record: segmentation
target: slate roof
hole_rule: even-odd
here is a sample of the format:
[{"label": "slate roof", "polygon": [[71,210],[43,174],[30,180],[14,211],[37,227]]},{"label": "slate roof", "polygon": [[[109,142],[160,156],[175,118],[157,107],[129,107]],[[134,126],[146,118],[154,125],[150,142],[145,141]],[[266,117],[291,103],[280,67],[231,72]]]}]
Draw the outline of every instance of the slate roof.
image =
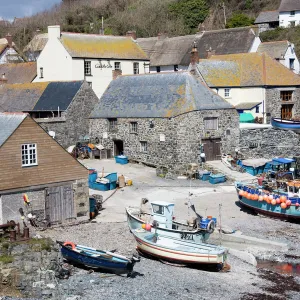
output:
[{"label": "slate roof", "polygon": [[195,42],[196,42],[200,58],[207,58],[207,50],[210,48],[216,51],[215,53],[218,54],[246,53],[250,51],[255,38],[255,33],[251,27],[246,27],[242,28],[237,28],[218,30],[206,31],[194,35],[190,35],[159,39],[156,37],[136,39],[138,43],[147,54],[150,59],[150,66],[181,65],[188,66],[190,62],[190,53]]},{"label": "slate roof", "polygon": [[44,34],[39,34],[35,35],[31,41],[24,47],[23,52],[41,52],[45,46],[48,40],[48,33],[42,33]]},{"label": "slate roof", "polygon": [[240,103],[239,103],[234,107],[238,110],[250,110],[257,106],[258,105],[262,103],[263,102],[242,102]]},{"label": "slate roof", "polygon": [[258,48],[257,52],[259,53],[263,53],[264,52],[268,54],[271,57],[275,59],[282,59],[286,52],[288,48],[289,44],[289,42],[285,40],[286,41],[278,41],[261,43]]},{"label": "slate roof", "polygon": [[197,66],[198,70],[209,87],[237,87],[260,86],[300,86],[300,77],[290,70],[264,53],[245,53],[243,54],[238,54],[213,56],[209,59],[201,60]]},{"label": "slate roof", "polygon": [[7,83],[9,84],[22,83],[29,83],[33,81],[37,74],[37,70],[36,63],[34,62],[28,62],[26,63],[12,63],[0,64],[0,74],[6,73],[5,74],[6,79],[7,77]]},{"label": "slate roof", "polygon": [[100,58],[131,59],[143,60],[147,60],[147,56],[138,44],[128,37],[118,36],[109,36],[93,34],[63,33],[61,35],[60,41],[68,52],[72,57]]},{"label": "slate roof", "polygon": [[6,140],[10,137],[23,121],[26,117],[27,116],[26,114],[12,113],[9,114],[5,113],[0,113],[0,147],[4,144]]},{"label": "slate roof", "polygon": [[83,83],[83,81],[75,81],[73,82],[44,82],[21,84],[5,84],[0,87],[0,111],[5,112],[18,112],[41,111],[57,111],[59,106],[60,111],[66,110]]},{"label": "slate roof", "polygon": [[193,111],[206,110],[233,109],[233,106],[215,93],[188,72],[174,72],[170,73],[159,73],[138,75],[120,76],[115,80],[112,81],[91,114],[89,118],[127,118],[131,117],[142,118],[169,118]]},{"label": "slate roof", "polygon": [[282,0],[280,5],[279,10],[280,12],[289,11],[293,11],[300,10],[300,0]]},{"label": "slate roof", "polygon": [[62,111],[66,110],[81,87],[84,81],[75,81],[73,82],[50,82],[47,86],[43,93],[36,104],[32,110],[35,111],[57,111],[59,106],[59,110]]},{"label": "slate roof", "polygon": [[279,24],[279,12],[277,11],[262,11],[258,16],[255,21],[254,23],[256,24],[269,23],[274,22],[278,22]]}]

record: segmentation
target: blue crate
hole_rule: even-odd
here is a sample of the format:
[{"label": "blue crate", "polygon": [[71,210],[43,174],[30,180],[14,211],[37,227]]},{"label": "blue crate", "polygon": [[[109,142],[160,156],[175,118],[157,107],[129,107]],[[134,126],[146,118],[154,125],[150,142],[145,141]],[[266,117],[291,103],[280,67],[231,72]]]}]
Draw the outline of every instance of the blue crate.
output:
[{"label": "blue crate", "polygon": [[93,182],[89,184],[89,187],[92,189],[103,191],[108,191],[110,188],[110,183],[105,183],[105,184],[103,183]]},{"label": "blue crate", "polygon": [[117,181],[118,177],[117,178],[117,173],[111,173],[107,175],[103,178],[109,179],[110,183],[111,182]]},{"label": "blue crate", "polygon": [[208,181],[209,180],[210,172],[206,172],[208,173],[203,173],[201,176],[201,180],[204,181]]},{"label": "blue crate", "polygon": [[128,162],[128,157],[124,156],[115,156],[115,162],[121,164],[127,164]]},{"label": "blue crate", "polygon": [[211,184],[215,184],[222,183],[226,181],[225,175],[221,174],[217,174],[213,175],[213,174],[209,176],[209,181]]},{"label": "blue crate", "polygon": [[94,169],[89,169],[89,175],[88,179],[89,183],[92,182],[96,181],[97,177],[97,171]]},{"label": "blue crate", "polygon": [[116,189],[117,185],[117,182],[115,181],[113,181],[109,183],[109,189],[112,190]]}]

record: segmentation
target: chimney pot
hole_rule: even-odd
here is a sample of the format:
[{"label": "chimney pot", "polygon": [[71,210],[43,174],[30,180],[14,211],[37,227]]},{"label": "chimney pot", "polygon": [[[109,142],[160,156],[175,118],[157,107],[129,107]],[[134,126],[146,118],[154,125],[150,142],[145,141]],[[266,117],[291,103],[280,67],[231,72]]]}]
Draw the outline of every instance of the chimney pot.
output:
[{"label": "chimney pot", "polygon": [[7,39],[8,45],[11,49],[12,47],[12,35],[8,33],[6,36],[6,41]]},{"label": "chimney pot", "polygon": [[136,31],[127,31],[126,33],[126,37],[130,37],[134,40],[138,39],[137,38]]},{"label": "chimney pot", "polygon": [[190,63],[193,65],[197,64],[199,61],[199,54],[197,49],[197,45],[196,42],[194,42],[193,47],[191,52]]},{"label": "chimney pot", "polygon": [[118,70],[112,70],[112,78],[114,81],[117,77],[122,75],[122,70],[116,69]]}]

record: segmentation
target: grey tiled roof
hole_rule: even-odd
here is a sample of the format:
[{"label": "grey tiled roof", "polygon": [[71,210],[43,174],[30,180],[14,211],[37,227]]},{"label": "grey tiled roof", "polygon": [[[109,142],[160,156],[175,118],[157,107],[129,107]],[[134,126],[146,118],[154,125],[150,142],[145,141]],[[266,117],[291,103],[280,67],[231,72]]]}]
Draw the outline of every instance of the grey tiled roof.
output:
[{"label": "grey tiled roof", "polygon": [[261,43],[258,48],[257,52],[261,53],[265,52],[266,53],[271,57],[275,59],[282,58],[282,56],[285,56],[287,50],[289,45],[288,41],[276,41],[272,42],[269,42]]},{"label": "grey tiled roof", "polygon": [[6,73],[5,74],[6,79],[7,77],[7,83],[9,84],[22,83],[29,83],[33,81],[37,74],[37,66],[35,62],[27,62],[23,63],[12,63],[0,64],[0,74]]},{"label": "grey tiled roof", "polygon": [[255,21],[254,23],[256,24],[267,23],[275,22],[279,22],[279,12],[277,11],[262,11],[258,16]]},{"label": "grey tiled roof", "polygon": [[0,113],[0,148],[5,142],[13,133],[23,121],[26,117],[26,114],[14,114],[12,113],[8,114],[4,113]]},{"label": "grey tiled roof", "polygon": [[160,73],[140,75],[122,76],[112,81],[91,114],[90,118],[125,118],[129,117],[146,118],[168,118],[193,111],[227,109],[234,107],[215,93],[188,72],[173,72],[171,73]]},{"label": "grey tiled roof", "polygon": [[250,110],[257,106],[258,105],[262,103],[263,102],[246,102],[244,103],[240,103],[236,105],[235,106],[236,109],[241,110]]},{"label": "grey tiled roof", "polygon": [[280,5],[279,10],[280,12],[289,11],[293,11],[300,10],[300,0],[282,0]]}]

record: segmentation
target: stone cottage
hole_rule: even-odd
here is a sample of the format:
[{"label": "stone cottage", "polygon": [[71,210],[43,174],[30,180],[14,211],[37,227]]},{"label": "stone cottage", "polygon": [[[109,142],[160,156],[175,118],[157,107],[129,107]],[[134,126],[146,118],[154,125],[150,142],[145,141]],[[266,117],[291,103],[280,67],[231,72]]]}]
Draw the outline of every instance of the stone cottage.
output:
[{"label": "stone cottage", "polygon": [[238,142],[239,130],[239,123],[238,114],[234,107],[215,93],[189,72],[173,72],[169,73],[157,73],[141,75],[120,76],[111,83],[90,116],[90,137],[98,138],[104,147],[113,151],[114,155],[123,153],[133,160],[158,167],[162,166],[167,168],[169,173],[173,173],[191,163],[200,163],[200,152],[205,152],[207,160],[219,159],[222,152],[226,153],[233,151]]},{"label": "stone cottage", "polygon": [[[31,213],[36,216],[41,220],[45,220],[48,225],[71,222],[77,219],[82,220],[88,219],[89,213],[88,170],[69,154],[30,117],[26,114],[20,113],[0,113],[0,224],[6,223],[9,220],[14,220],[22,223],[21,216],[19,210],[21,208],[27,213]],[[30,201],[30,206],[24,203],[23,197],[25,193]]]},{"label": "stone cottage", "polygon": [[55,135],[55,139],[64,147],[72,145],[89,133],[89,123],[88,118],[95,105],[99,101],[91,87],[84,81],[73,81],[71,82],[49,82],[18,84],[5,84],[0,87],[0,111],[5,112],[28,112],[35,120],[39,124],[48,132],[52,131]]}]

